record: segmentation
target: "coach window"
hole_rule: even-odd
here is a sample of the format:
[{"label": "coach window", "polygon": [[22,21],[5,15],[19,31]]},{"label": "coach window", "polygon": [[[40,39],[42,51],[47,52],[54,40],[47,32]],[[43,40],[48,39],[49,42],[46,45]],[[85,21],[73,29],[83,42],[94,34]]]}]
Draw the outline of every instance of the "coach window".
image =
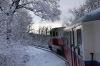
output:
[{"label": "coach window", "polygon": [[72,32],[70,30],[70,48],[72,44]]},{"label": "coach window", "polygon": [[67,37],[66,41],[67,39],[67,44],[69,47],[70,39],[70,32],[65,33],[67,34],[66,39]]},{"label": "coach window", "polygon": [[72,37],[71,41],[72,39],[71,43],[72,41],[72,45],[76,46],[75,45],[74,39],[75,41],[74,36],[74,32],[73,30],[71,34],[72,34],[71,38]]},{"label": "coach window", "polygon": [[67,35],[65,31],[63,34],[64,40],[64,42],[67,46]]},{"label": "coach window", "polygon": [[77,41],[78,51],[78,55],[82,56],[83,52],[82,51],[82,38],[81,33],[81,29],[78,29],[77,32]]}]

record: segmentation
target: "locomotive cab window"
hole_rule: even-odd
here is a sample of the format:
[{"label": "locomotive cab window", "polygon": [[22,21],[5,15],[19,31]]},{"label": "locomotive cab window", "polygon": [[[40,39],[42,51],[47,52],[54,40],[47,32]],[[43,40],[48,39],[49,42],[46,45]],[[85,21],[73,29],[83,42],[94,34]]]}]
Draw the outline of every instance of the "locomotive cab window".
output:
[{"label": "locomotive cab window", "polygon": [[50,31],[50,36],[51,36],[53,37],[58,36],[58,32],[56,31]]},{"label": "locomotive cab window", "polygon": [[77,40],[78,52],[78,56],[79,54],[82,58],[83,53],[82,48],[82,40],[81,29],[78,29],[77,32]]},{"label": "locomotive cab window", "polygon": [[55,34],[55,31],[53,31],[52,35],[54,38]]}]

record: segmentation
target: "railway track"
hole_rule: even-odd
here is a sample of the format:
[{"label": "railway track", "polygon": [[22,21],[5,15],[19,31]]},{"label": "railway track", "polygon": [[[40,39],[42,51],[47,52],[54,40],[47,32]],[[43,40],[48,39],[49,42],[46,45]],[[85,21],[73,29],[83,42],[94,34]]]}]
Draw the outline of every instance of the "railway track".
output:
[{"label": "railway track", "polygon": [[50,52],[54,54],[66,62],[66,64],[65,62],[66,66],[70,66],[69,65],[67,61],[64,56],[62,56],[58,54],[55,52],[54,52],[47,48],[41,47],[34,45],[34,47],[42,50]]}]

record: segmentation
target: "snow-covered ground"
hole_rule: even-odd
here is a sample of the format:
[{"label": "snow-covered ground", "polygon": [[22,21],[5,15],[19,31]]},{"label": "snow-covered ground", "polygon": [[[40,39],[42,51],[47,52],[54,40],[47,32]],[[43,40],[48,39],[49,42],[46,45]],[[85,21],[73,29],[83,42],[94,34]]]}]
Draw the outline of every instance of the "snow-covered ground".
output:
[{"label": "snow-covered ground", "polygon": [[26,47],[28,48],[27,53],[28,53],[30,58],[29,57],[29,61],[24,65],[29,66],[66,66],[65,62],[54,54],[53,54],[49,52],[38,49],[30,46]]},{"label": "snow-covered ground", "polygon": [[0,53],[1,53],[0,56],[0,66],[66,66],[65,62],[54,54],[51,53],[40,49],[34,48],[36,47],[28,46],[19,45],[15,45],[11,48],[6,49],[1,52]]},{"label": "snow-covered ground", "polygon": [[34,40],[30,37],[32,36],[26,36],[26,38],[21,39],[20,37],[19,40],[15,41],[13,38],[13,41],[9,44],[7,44],[6,37],[2,37],[4,36],[2,34],[0,37],[1,38],[3,39],[0,39],[0,66],[66,66],[65,61],[64,61],[58,57],[56,55],[46,51],[39,49],[35,48],[34,45],[34,44],[41,47],[46,47],[48,46],[47,42],[48,44],[48,39],[47,39],[45,35],[45,37],[41,36],[43,37],[37,36],[33,37],[34,39]]}]

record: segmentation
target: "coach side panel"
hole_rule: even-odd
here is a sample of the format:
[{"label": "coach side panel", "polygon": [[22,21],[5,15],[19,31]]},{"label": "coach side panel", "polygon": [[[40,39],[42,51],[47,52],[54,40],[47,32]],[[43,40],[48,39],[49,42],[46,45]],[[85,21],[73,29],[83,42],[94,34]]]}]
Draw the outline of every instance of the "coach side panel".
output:
[{"label": "coach side panel", "polygon": [[98,20],[94,22],[95,34],[95,44],[96,48],[95,46],[95,51],[94,55],[96,56],[96,62],[98,65],[99,66],[100,66],[100,20]]},{"label": "coach side panel", "polygon": [[90,22],[88,23],[84,23],[83,26],[83,36],[82,34],[83,38],[84,52],[84,61],[86,66],[92,66],[90,65],[97,66],[99,65],[96,63],[96,59],[95,54],[93,55],[90,53],[95,53],[95,45],[96,47],[95,40],[95,28],[93,23],[95,22]]}]

